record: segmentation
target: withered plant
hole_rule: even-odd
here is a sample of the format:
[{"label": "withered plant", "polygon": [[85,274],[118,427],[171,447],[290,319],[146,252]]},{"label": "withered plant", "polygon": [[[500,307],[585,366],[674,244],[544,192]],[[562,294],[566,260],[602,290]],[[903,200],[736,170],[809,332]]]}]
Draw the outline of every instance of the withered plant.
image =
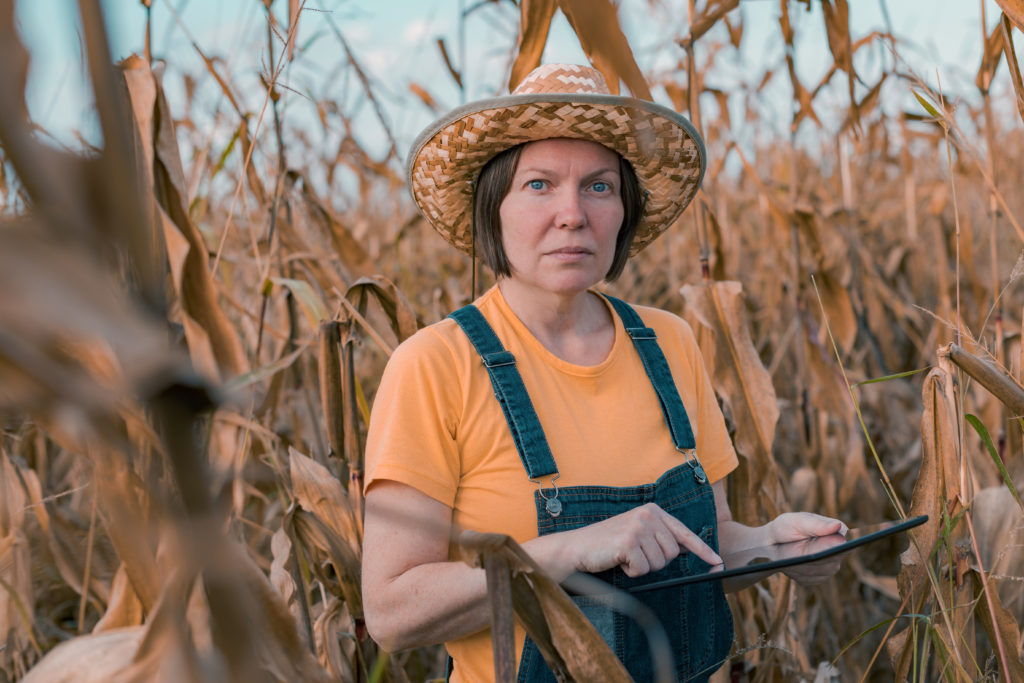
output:
[{"label": "withered plant", "polygon": [[[345,23],[298,0],[263,3],[261,92],[242,92],[230,56],[191,41],[204,70],[186,75],[185,102],[169,107],[146,27],[144,53],[113,65],[97,1],[79,0],[81,22],[103,145],[79,154],[55,148],[35,131],[24,108],[29,56],[15,29],[13,0],[0,2],[0,681],[423,681],[443,675],[442,647],[386,654],[368,637],[363,621],[360,576],[366,424],[383,365],[399,343],[481,292],[490,278],[432,234],[406,197],[400,146],[387,124],[395,93],[409,89],[402,104],[446,110],[424,79],[382,83],[345,38]],[[991,85],[1000,77],[1024,121],[1024,90],[1016,48],[1024,22],[1020,0],[997,0],[1003,14],[991,18],[979,2],[984,52],[973,92],[950,92],[929,74],[915,75],[900,57],[906,46],[891,32],[851,36],[848,0],[819,0],[833,63],[821,83],[801,83],[794,19],[810,0],[778,0],[782,61],[730,91],[718,87],[721,60],[744,44],[738,0],[687,0],[688,30],[657,50],[679,56],[673,67],[647,72],[638,65],[611,0],[472,2],[458,20],[519,18],[518,39],[508,59],[510,86],[540,63],[555,13],[564,14],[593,65],[638,98],[664,93],[705,135],[711,161],[699,198],[662,240],[630,262],[612,293],[682,314],[695,329],[742,461],[728,488],[736,518],[757,525],[787,510],[808,510],[843,518],[851,527],[926,513],[930,522],[906,535],[861,549],[823,588],[799,589],[781,573],[730,597],[738,628],[735,650],[713,680],[1022,680],[1024,393],[1021,121],[999,117]],[[514,681],[513,620],[518,618],[565,680],[629,680],[624,670],[565,594],[506,536],[468,533],[453,539],[466,559],[486,569],[493,617],[496,680]],[[291,88],[285,74],[306,56],[297,28],[313,24],[320,39],[336,41],[351,100]],[[773,78],[786,82],[793,96],[788,136],[758,135],[750,146],[732,122],[755,126],[767,117],[763,89]],[[296,96],[310,99],[330,150],[282,104]],[[380,150],[361,144],[354,111],[371,110],[387,140]],[[855,56],[876,49],[889,59],[876,83],[863,82]],[[441,39],[437,42],[452,79],[462,89],[465,66]],[[843,93],[843,111],[827,111],[822,92]],[[219,109],[194,96],[202,85],[218,92]]]}]

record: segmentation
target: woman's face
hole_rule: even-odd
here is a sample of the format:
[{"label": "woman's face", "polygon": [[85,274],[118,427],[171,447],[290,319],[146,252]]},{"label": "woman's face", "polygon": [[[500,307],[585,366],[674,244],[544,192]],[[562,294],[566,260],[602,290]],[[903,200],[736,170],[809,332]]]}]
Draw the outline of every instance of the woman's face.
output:
[{"label": "woman's face", "polygon": [[624,211],[620,193],[619,155],[603,146],[590,141],[558,138],[528,143],[523,147],[510,189],[500,205],[502,243],[511,268],[510,278],[541,290],[563,294],[578,293],[602,280],[610,268],[614,257],[616,239],[623,221]]}]

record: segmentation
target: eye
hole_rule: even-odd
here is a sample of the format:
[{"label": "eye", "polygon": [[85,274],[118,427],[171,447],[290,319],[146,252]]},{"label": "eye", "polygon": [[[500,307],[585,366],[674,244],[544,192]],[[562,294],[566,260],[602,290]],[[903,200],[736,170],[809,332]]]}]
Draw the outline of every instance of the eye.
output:
[{"label": "eye", "polygon": [[594,191],[600,193],[605,193],[611,191],[611,186],[608,182],[602,181],[596,181],[590,186]]},{"label": "eye", "polygon": [[545,189],[545,181],[537,179],[535,179],[528,182],[527,185],[530,189],[539,191]]}]

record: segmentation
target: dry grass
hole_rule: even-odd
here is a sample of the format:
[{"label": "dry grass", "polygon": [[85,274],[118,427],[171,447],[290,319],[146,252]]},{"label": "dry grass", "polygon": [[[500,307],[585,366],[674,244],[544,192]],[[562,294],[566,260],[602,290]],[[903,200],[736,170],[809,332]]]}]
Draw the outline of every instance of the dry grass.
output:
[{"label": "dry grass", "polygon": [[[0,236],[0,681],[103,680],[424,680],[442,671],[439,647],[387,656],[368,638],[362,623],[359,575],[363,435],[376,383],[389,353],[401,340],[471,298],[470,264],[431,233],[406,200],[395,148],[376,160],[350,136],[328,155],[287,123],[275,81],[289,60],[303,60],[292,39],[297,22],[318,22],[344,43],[332,20],[289,2],[287,26],[270,19],[264,106],[247,112],[222,60],[203,55],[206,73],[227,96],[228,109],[202,112],[194,101],[176,123],[145,58],[133,58],[111,72],[96,3],[83,2],[83,28],[105,144],[94,156],[74,156],[39,143],[23,117],[25,53],[13,29],[12,3],[0,0],[0,190],[6,209]],[[973,92],[956,99],[895,67],[835,124],[825,124],[816,149],[766,138],[752,151],[735,146],[726,116],[701,123],[713,162],[698,202],[660,242],[634,259],[611,291],[629,300],[675,310],[694,324],[742,457],[729,489],[733,510],[742,521],[759,523],[786,509],[816,510],[856,525],[925,512],[932,520],[911,536],[860,550],[825,589],[801,590],[779,575],[732,597],[739,637],[730,668],[744,680],[1024,680],[1020,485],[1024,484],[1021,233],[1022,123],[994,118],[988,90],[994,71],[1020,41],[1021,3],[1004,0]],[[547,629],[569,675],[594,680],[580,649],[597,647],[555,590],[540,579],[521,582],[534,569],[514,546],[490,537],[473,539],[467,550],[518,597],[512,607],[495,594],[496,613],[506,626],[513,609],[534,633]],[[565,11],[593,62],[637,91],[647,87],[611,12],[593,22],[580,1],[532,2],[512,73],[525,73],[540,56],[551,12]],[[716,70],[715,60],[740,44],[737,30],[721,31],[737,0],[691,2],[691,34],[677,38],[692,59],[645,81],[665,87],[680,112],[690,109]],[[834,77],[855,94],[854,51],[891,37],[848,35],[846,0],[822,0]],[[816,87],[798,83],[791,61],[776,76],[793,80],[795,128],[817,126]],[[345,44],[347,71],[385,121],[374,83]],[[193,141],[214,139],[192,120],[235,134],[225,148],[193,143],[182,159],[175,124]],[[315,101],[324,127],[347,132],[353,124],[334,101]],[[327,198],[314,189],[342,174],[355,179],[353,197]],[[905,114],[878,105],[882,92],[920,98]],[[521,600],[531,585],[547,616]],[[787,14],[779,31],[792,44]]]}]

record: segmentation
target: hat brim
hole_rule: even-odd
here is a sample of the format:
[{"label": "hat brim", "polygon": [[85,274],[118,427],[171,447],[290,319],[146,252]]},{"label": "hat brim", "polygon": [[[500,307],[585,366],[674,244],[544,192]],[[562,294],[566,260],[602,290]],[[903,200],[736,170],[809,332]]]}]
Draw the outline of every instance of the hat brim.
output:
[{"label": "hat brim", "polygon": [[706,153],[703,141],[689,120],[671,109],[645,100],[604,94],[530,93],[486,99],[463,105],[427,127],[413,143],[407,164],[408,182],[415,202],[429,223],[451,244],[467,254],[472,251],[472,208],[474,184],[483,166],[495,155],[518,144],[552,138],[590,139],[615,151],[631,163],[647,199],[630,254],[639,252],[673,223],[692,200],[700,186],[706,167]]}]

